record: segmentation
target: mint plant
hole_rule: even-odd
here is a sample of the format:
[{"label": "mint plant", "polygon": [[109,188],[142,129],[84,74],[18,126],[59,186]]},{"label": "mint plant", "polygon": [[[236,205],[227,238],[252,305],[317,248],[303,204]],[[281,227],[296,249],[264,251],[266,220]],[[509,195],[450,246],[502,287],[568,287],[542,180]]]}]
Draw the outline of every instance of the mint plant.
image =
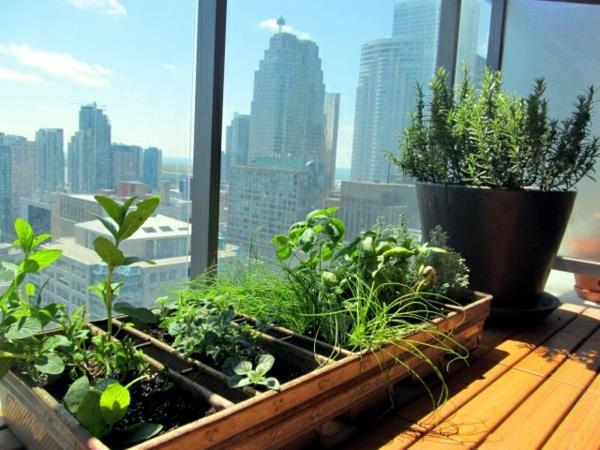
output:
[{"label": "mint plant", "polygon": [[251,361],[244,360],[239,362],[233,369],[234,375],[229,378],[228,383],[229,387],[238,388],[251,385],[257,385],[264,386],[271,390],[280,390],[280,384],[276,377],[267,377],[267,373],[271,370],[274,364],[275,360],[273,356],[269,354],[261,354],[256,360],[256,366],[254,369]]},{"label": "mint plant", "polygon": [[[117,267],[130,265],[142,261],[153,264],[153,261],[146,261],[134,256],[125,256],[119,247],[122,242],[134,234],[153,213],[159,205],[159,197],[154,196],[137,203],[136,209],[129,211],[137,197],[128,198],[122,205],[107,197],[95,196],[97,201],[112,220],[101,217],[97,217],[112,236],[114,240],[101,236],[95,239],[93,243],[96,252],[107,266],[107,274],[106,279],[89,288],[97,294],[104,304],[107,316],[107,330],[106,334],[94,337],[95,355],[98,362],[104,365],[107,375],[124,377],[130,372],[143,369],[141,353],[133,349],[128,341],[124,342],[113,340],[112,318],[113,314],[113,307],[118,308],[114,302],[123,283],[114,283],[114,274]],[[121,308],[129,308],[130,311],[139,309],[122,301]]]},{"label": "mint plant", "polygon": [[2,263],[4,268],[13,271],[14,277],[7,290],[0,298],[0,379],[17,361],[35,379],[39,373],[57,375],[64,371],[65,365],[59,349],[68,346],[71,342],[63,335],[39,336],[45,327],[59,320],[64,313],[64,308],[57,304],[51,304],[41,307],[42,289],[38,290],[35,285],[29,282],[25,283],[27,275],[39,273],[56,262],[61,256],[61,250],[40,248],[51,236],[47,234],[36,236],[28,222],[18,217],[15,222],[15,231],[18,239],[13,244],[22,250],[23,258],[17,265]]}]

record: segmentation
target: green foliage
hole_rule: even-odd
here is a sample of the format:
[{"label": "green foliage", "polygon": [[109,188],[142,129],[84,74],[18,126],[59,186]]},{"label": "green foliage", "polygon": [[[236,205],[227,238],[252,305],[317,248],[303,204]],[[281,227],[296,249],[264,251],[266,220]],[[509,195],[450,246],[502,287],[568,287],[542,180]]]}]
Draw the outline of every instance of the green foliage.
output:
[{"label": "green foliage", "polygon": [[46,234],[36,236],[28,222],[19,218],[15,222],[15,231],[18,238],[14,243],[15,247],[20,247],[23,253],[23,259],[16,265],[5,263],[1,264],[7,269],[13,271],[13,279],[7,290],[0,298],[0,378],[4,376],[16,361],[34,380],[39,374],[58,375],[65,370],[64,353],[61,349],[72,344],[69,338],[61,335],[37,336],[46,326],[61,319],[64,315],[64,308],[57,304],[51,304],[41,307],[42,289],[38,290],[32,283],[25,283],[26,275],[39,273],[57,261],[61,254],[60,250],[39,248],[50,236]]},{"label": "green foliage", "polygon": [[274,377],[267,377],[266,374],[270,371],[274,364],[275,360],[273,356],[269,354],[261,354],[256,361],[256,366],[254,369],[251,362],[245,360],[241,361],[233,368],[234,374],[229,378],[228,383],[230,387],[238,388],[251,385],[260,385],[272,390],[280,390],[280,382]]},{"label": "green foliage", "polygon": [[218,366],[222,366],[228,358],[237,358],[239,354],[246,354],[250,351],[252,344],[252,338],[239,327],[232,324],[235,314],[234,309],[218,299],[200,299],[193,301],[180,301],[177,308],[161,323],[161,327],[167,329],[170,335],[174,337],[173,347],[187,355],[197,355],[210,358]]},{"label": "green foliage", "polygon": [[[136,209],[130,210],[137,197],[128,198],[122,205],[107,197],[96,195],[96,199],[113,222],[103,218],[97,217],[113,237],[114,241],[102,236],[95,239],[93,244],[97,254],[107,266],[107,275],[106,279],[88,288],[98,295],[103,302],[107,313],[107,333],[93,338],[95,349],[94,355],[97,361],[103,364],[107,375],[112,376],[117,373],[123,377],[133,371],[144,370],[144,366],[141,360],[141,353],[134,350],[130,342],[122,342],[113,340],[112,324],[113,303],[123,283],[113,283],[113,277],[116,267],[129,265],[141,261],[140,257],[126,257],[119,247],[122,242],[134,234],[153,213],[159,205],[159,198],[154,196],[137,203]],[[122,301],[119,305],[119,310],[133,312],[136,316],[147,319],[152,313],[126,303]],[[143,261],[152,264],[152,261]]]},{"label": "green foliage", "polygon": [[[93,387],[86,376],[81,376],[71,385],[64,398],[64,405],[94,437],[101,438],[111,433],[115,425],[125,417],[131,402],[131,397],[129,389],[133,384],[143,379],[143,376],[124,386],[114,379],[108,378],[99,380]],[[162,426],[151,424],[135,424],[119,432],[120,441],[125,441],[129,443],[138,442],[149,438],[161,431]]]},{"label": "green foliage", "polygon": [[450,87],[444,68],[439,68],[430,82],[431,100],[426,104],[422,88],[417,87],[417,100],[410,124],[404,131],[400,158],[389,154],[390,159],[408,175],[420,181],[427,182],[504,188],[517,190],[530,187],[544,191],[572,189],[579,180],[594,173],[594,165],[600,154],[600,139],[590,135],[592,110],[595,91],[592,87],[578,97],[572,115],[561,121],[549,118],[548,103],[545,97],[546,84],[543,78],[535,80],[531,92],[525,99],[502,90],[501,72],[486,71],[481,87],[478,91],[469,80],[466,67],[461,81],[455,89]]}]

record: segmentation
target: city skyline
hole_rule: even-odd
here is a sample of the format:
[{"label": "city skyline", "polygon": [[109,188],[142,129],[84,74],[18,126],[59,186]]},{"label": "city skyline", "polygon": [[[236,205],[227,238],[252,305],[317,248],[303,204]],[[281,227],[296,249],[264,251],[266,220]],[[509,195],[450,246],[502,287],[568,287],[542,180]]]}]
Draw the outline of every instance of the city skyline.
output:
[{"label": "city skyline", "polygon": [[[64,128],[64,136],[70,136],[78,129],[74,114],[81,104],[94,102],[104,106],[114,125],[113,141],[146,147],[156,146],[164,150],[164,158],[190,158],[195,1],[181,1],[173,5],[151,0],[143,4],[121,0],[123,10],[118,14],[100,10],[92,11],[76,8],[66,1],[50,0],[37,5],[34,13],[24,4],[15,0],[9,0],[2,6],[6,22],[0,32],[0,90],[6,107],[0,113],[2,131],[31,139],[38,128]],[[230,120],[234,111],[249,115],[255,61],[259,60],[274,29],[275,18],[281,14],[289,21],[289,30],[302,37],[318,41],[328,90],[341,93],[338,151],[338,167],[350,167],[355,94],[360,58],[360,46],[365,42],[382,36],[381,28],[391,28],[394,0],[383,0],[375,3],[355,2],[349,9],[346,2],[335,0],[325,3],[309,0],[303,2],[266,0],[256,3],[229,1],[224,98],[224,124]],[[54,74],[52,66],[38,64],[44,57],[57,64],[68,62],[66,67]],[[223,149],[225,142],[225,126],[223,126]]]}]

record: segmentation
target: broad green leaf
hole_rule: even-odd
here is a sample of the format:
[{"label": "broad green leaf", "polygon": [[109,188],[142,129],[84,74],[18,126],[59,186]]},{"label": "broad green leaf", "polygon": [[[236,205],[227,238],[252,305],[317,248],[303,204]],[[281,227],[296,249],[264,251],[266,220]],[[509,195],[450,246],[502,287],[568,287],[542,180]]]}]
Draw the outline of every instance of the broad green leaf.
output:
[{"label": "broad green leaf", "polygon": [[44,339],[40,348],[41,352],[48,352],[53,350],[58,347],[64,347],[70,345],[70,341],[66,336],[62,335],[53,335]]},{"label": "broad green leaf", "polygon": [[136,210],[128,213],[125,217],[119,232],[119,239],[122,240],[126,239],[135,233],[142,225],[154,212],[158,206],[160,201],[159,196],[153,196],[139,203],[138,204]]},{"label": "broad green leaf", "polygon": [[17,218],[14,225],[15,231],[18,238],[19,244],[23,249],[26,252],[30,251],[32,247],[34,236],[33,231],[29,223],[25,220],[21,218]]},{"label": "broad green leaf", "polygon": [[63,399],[64,405],[72,414],[76,415],[78,411],[79,406],[83,398],[90,390],[90,386],[89,379],[84,375],[73,382],[69,388]]},{"label": "broad green leaf", "polygon": [[414,251],[408,249],[403,247],[395,247],[391,249],[384,252],[383,255],[384,258],[389,257],[405,257],[410,256],[414,254]]},{"label": "broad green leaf", "polygon": [[287,246],[289,242],[289,238],[288,237],[284,235],[279,234],[273,236],[272,241],[275,247]]},{"label": "broad green leaf", "polygon": [[95,437],[100,438],[110,430],[110,426],[104,418],[100,406],[100,400],[101,394],[98,392],[90,389],[83,397],[79,404],[76,416],[79,422]]},{"label": "broad green leaf", "polygon": [[43,354],[36,359],[34,363],[35,368],[43,373],[50,374],[59,374],[63,372],[65,368],[63,359],[57,354],[52,352]]},{"label": "broad green leaf", "polygon": [[95,389],[101,393],[105,391],[108,387],[109,386],[118,382],[119,381],[113,378],[104,378],[100,380],[95,384],[94,389]]},{"label": "broad green leaf", "polygon": [[318,217],[319,216],[327,215],[327,211],[324,209],[319,209],[311,212],[307,215],[307,221],[309,221]]},{"label": "broad green leaf", "polygon": [[32,297],[35,295],[36,291],[36,287],[33,283],[29,282],[25,284],[25,292],[26,296],[31,297]]},{"label": "broad green leaf", "polygon": [[130,207],[137,198],[137,196],[133,196],[126,200],[120,208],[120,218],[119,223],[122,223]]},{"label": "broad green leaf", "polygon": [[35,237],[32,243],[32,248],[34,248],[52,237],[51,236],[50,234],[45,233],[43,234],[38,235],[40,236]]},{"label": "broad green leaf", "polygon": [[151,265],[155,265],[156,264],[153,260],[148,260],[133,256],[129,256],[131,257],[126,257],[124,262],[123,265],[125,266],[133,264],[139,262],[143,262]]},{"label": "broad green leaf", "polygon": [[118,266],[122,265],[125,259],[123,252],[116,247],[114,243],[105,237],[101,236],[94,240],[93,244],[96,252],[105,263],[112,266]]},{"label": "broad green leaf", "polygon": [[313,245],[317,238],[316,234],[314,230],[310,228],[307,228],[302,234],[299,239],[299,244],[302,248],[304,251],[308,251],[312,245]]},{"label": "broad green leaf", "polygon": [[118,232],[116,228],[110,221],[105,218],[96,215],[96,217],[111,234],[116,239],[118,239]]},{"label": "broad green leaf", "polygon": [[336,241],[341,241],[344,237],[346,232],[346,228],[344,223],[341,219],[333,217],[330,220],[330,226],[332,226],[337,230]]},{"label": "broad green leaf", "polygon": [[258,357],[257,362],[256,368],[255,370],[263,375],[267,373],[273,367],[275,360],[275,359],[272,355],[268,354],[263,354]]},{"label": "broad green leaf", "polygon": [[5,334],[5,338],[11,340],[18,340],[28,338],[33,336],[38,333],[42,331],[42,325],[38,319],[31,317],[23,317],[18,320],[12,324],[10,326]]},{"label": "broad green leaf", "polygon": [[1,358],[0,359],[0,379],[3,378],[10,369],[13,363],[14,363],[14,358],[3,357]]},{"label": "broad green leaf", "polygon": [[120,207],[115,201],[108,197],[104,196],[97,195],[95,198],[97,202],[101,205],[104,210],[108,215],[110,217],[118,224],[120,219]]},{"label": "broad green leaf", "polygon": [[119,432],[118,441],[120,445],[127,446],[147,440],[155,436],[163,430],[163,426],[159,424],[147,423],[137,423],[130,426]]},{"label": "broad green leaf", "polygon": [[235,375],[228,378],[228,386],[234,388],[238,388],[250,385],[251,384],[251,380],[250,379],[240,375]]},{"label": "broad green leaf", "polygon": [[53,264],[61,257],[63,251],[56,249],[41,249],[36,251],[30,255],[29,260],[34,261],[37,265],[37,271],[40,271]]},{"label": "broad green leaf", "polygon": [[113,309],[118,312],[124,314],[128,315],[132,318],[141,322],[151,324],[157,323],[158,318],[150,309],[141,307],[137,307],[126,302],[119,302],[114,305]]},{"label": "broad green leaf", "polygon": [[281,387],[279,381],[274,377],[267,377],[262,384],[268,388],[272,390],[280,390]]},{"label": "broad green leaf", "polygon": [[129,390],[125,387],[118,383],[111,384],[105,389],[100,398],[100,407],[103,418],[110,424],[114,424],[123,418],[127,412],[131,400]]},{"label": "broad green leaf", "polygon": [[292,254],[292,249],[287,246],[283,246],[281,247],[276,248],[276,256],[278,260],[282,261],[288,259]]},{"label": "broad green leaf", "polygon": [[373,237],[369,236],[368,236],[363,239],[362,239],[360,244],[361,248],[364,252],[369,253],[373,252]]},{"label": "broad green leaf", "polygon": [[240,361],[233,369],[234,372],[239,375],[245,375],[252,371],[252,363],[249,361]]},{"label": "broad green leaf", "polygon": [[326,245],[322,245],[320,256],[323,261],[325,261],[331,259],[333,255],[333,251],[330,246]]}]

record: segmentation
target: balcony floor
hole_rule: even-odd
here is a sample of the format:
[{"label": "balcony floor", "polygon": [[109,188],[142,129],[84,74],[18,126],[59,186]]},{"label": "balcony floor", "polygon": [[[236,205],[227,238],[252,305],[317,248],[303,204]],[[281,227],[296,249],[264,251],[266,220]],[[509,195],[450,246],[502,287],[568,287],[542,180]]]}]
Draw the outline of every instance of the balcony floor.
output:
[{"label": "balcony floor", "polygon": [[[480,347],[473,353],[469,366],[455,367],[451,376],[447,378],[450,399],[433,413],[430,398],[419,383],[401,385],[395,397],[397,407],[392,410],[372,409],[353,422],[361,427],[340,449],[347,450],[418,448],[467,448],[532,449],[536,448],[577,449],[600,449],[600,309],[565,303],[541,325],[526,331],[503,329],[486,330]],[[0,450],[16,450],[24,448],[5,425],[0,415]],[[441,387],[432,385],[432,393],[439,394]]]},{"label": "balcony floor", "polygon": [[[361,418],[359,435],[341,447],[345,450],[420,448],[480,448],[517,449],[596,449],[600,447],[600,309],[570,304],[565,304],[538,327],[525,331],[494,329],[485,331],[482,344],[474,353],[469,366],[461,368],[447,378],[450,399],[434,413],[429,396],[416,386],[398,394],[398,407],[377,420],[374,413]],[[432,391],[437,395],[441,389],[437,385]]]}]

